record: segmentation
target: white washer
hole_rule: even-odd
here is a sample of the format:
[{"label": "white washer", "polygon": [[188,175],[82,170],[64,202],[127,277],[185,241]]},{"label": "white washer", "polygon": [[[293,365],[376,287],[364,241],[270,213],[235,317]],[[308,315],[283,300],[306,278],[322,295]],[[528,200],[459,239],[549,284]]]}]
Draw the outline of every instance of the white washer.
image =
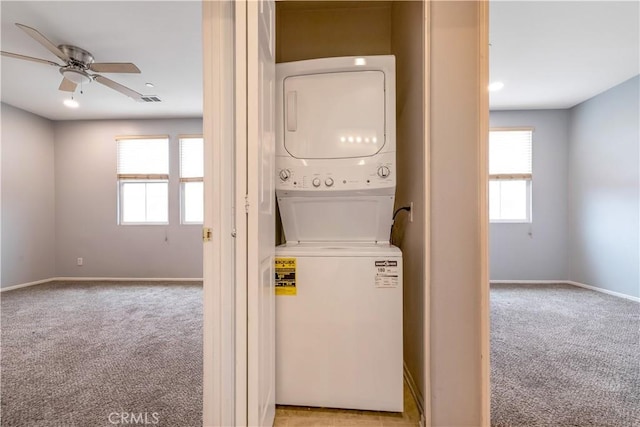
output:
[{"label": "white washer", "polygon": [[276,248],[276,403],[283,404],[401,412],[403,407],[402,296],[402,253],[389,243],[396,183],[395,136],[395,59],[392,55],[317,59],[276,65],[277,135],[276,154],[276,193],[287,244]]},{"label": "white washer", "polygon": [[277,296],[276,335],[276,402],[280,404],[402,412],[403,408],[402,323],[402,256],[399,249],[390,245],[331,246],[315,243],[289,247],[277,247],[277,258],[296,258],[295,295]]}]

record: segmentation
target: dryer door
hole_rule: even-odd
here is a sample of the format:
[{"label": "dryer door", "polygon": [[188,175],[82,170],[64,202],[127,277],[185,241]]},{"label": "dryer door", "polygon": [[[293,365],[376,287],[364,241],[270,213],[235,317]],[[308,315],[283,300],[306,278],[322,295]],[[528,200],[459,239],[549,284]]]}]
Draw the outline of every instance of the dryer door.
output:
[{"label": "dryer door", "polygon": [[384,73],[380,71],[354,71],[294,76],[285,78],[283,98],[284,118],[284,147],[291,156],[301,159],[334,159],[372,156],[379,152],[385,144],[385,108]]}]

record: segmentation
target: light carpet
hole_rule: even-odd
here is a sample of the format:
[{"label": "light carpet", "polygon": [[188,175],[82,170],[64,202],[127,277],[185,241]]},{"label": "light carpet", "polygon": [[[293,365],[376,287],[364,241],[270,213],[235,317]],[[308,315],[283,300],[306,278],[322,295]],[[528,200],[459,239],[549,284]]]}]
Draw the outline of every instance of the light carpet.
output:
[{"label": "light carpet", "polygon": [[0,363],[1,423],[2,427],[19,426],[108,426],[129,424],[165,426],[202,426],[202,283],[142,282],[53,282],[46,284],[5,292],[0,296],[1,310]]},{"label": "light carpet", "polygon": [[492,284],[491,289],[491,378],[492,386],[491,403],[492,425],[496,427],[514,426],[580,426],[617,427],[640,426],[640,304],[627,300],[565,284],[524,285],[520,284]]}]

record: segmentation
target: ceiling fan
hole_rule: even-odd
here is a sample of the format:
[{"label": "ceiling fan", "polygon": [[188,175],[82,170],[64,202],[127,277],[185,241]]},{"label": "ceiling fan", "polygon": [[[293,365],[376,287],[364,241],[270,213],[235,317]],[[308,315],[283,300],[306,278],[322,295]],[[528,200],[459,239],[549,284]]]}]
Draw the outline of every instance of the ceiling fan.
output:
[{"label": "ceiling fan", "polygon": [[137,73],[141,72],[134,63],[96,63],[92,54],[84,49],[71,45],[61,45],[57,46],[35,29],[16,22],[17,26],[64,62],[64,66],[52,61],[4,51],[0,51],[2,56],[42,63],[58,67],[63,78],[58,90],[70,92],[74,92],[78,84],[85,84],[95,81],[121,93],[137,101],[143,101],[143,95],[127,87],[99,74],[93,74],[89,72],[108,73]]}]

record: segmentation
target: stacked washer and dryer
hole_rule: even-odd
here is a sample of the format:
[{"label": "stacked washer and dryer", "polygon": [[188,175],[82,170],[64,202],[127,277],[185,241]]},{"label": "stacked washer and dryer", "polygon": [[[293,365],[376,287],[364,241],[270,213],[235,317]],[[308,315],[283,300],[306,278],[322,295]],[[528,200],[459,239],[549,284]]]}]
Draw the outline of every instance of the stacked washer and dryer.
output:
[{"label": "stacked washer and dryer", "polygon": [[395,58],[391,56],[327,58],[277,64],[277,111],[276,192],[286,243],[276,248],[276,400],[277,404],[402,412],[403,408],[402,251],[389,243],[396,184],[395,96]]}]

